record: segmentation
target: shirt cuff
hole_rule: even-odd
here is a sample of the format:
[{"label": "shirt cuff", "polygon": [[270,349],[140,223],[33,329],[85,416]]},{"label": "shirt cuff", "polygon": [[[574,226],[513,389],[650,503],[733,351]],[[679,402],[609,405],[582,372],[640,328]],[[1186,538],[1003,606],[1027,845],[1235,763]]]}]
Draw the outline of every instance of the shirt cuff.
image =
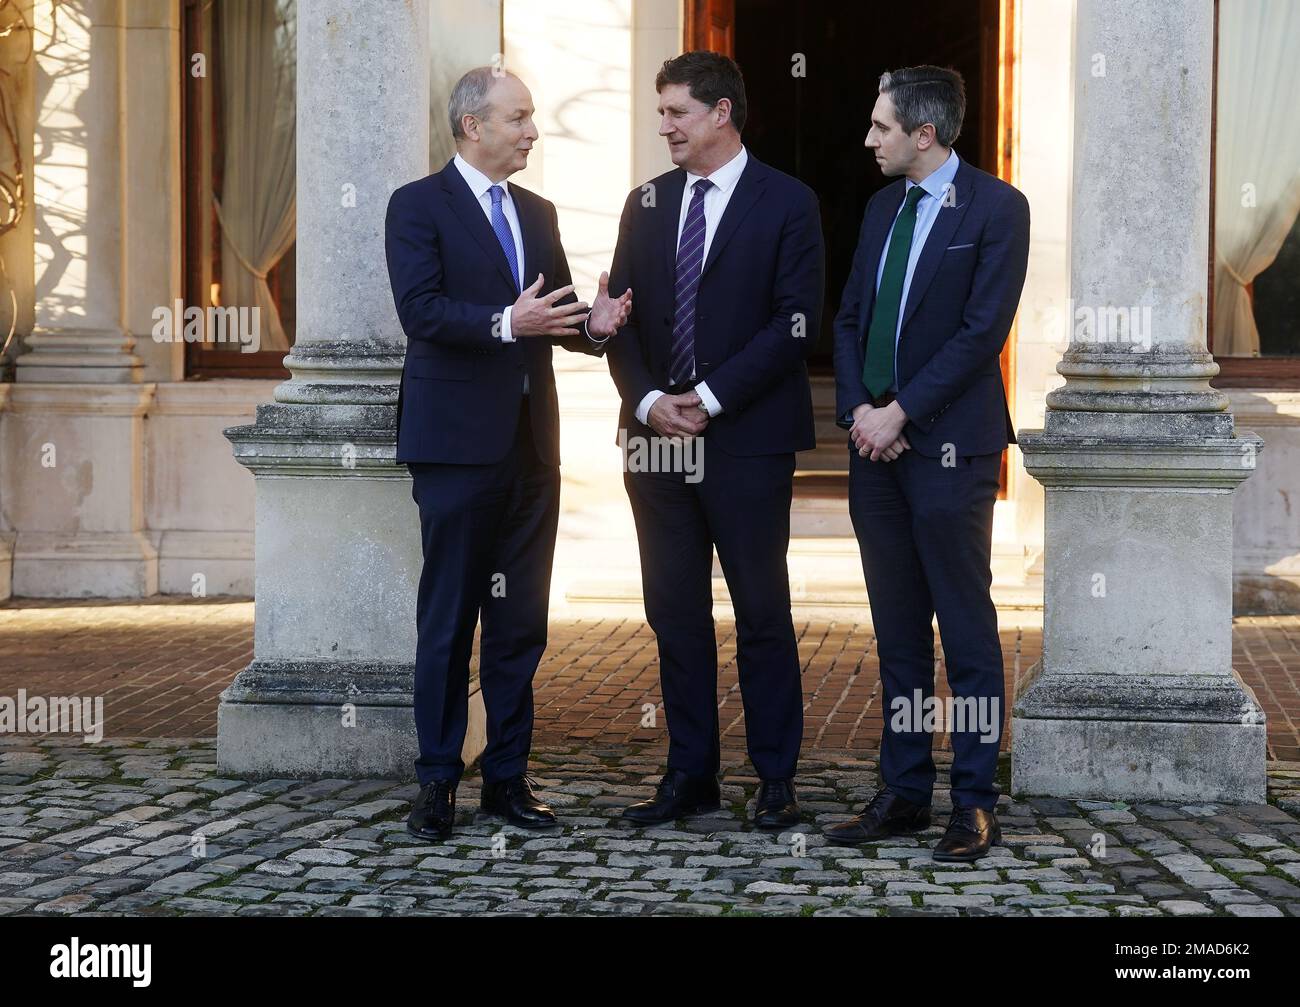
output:
[{"label": "shirt cuff", "polygon": [[698,394],[710,417],[715,417],[724,411],[722,406],[708,388],[706,382],[701,381],[695,386],[694,391]]},{"label": "shirt cuff", "polygon": [[589,341],[596,346],[603,346],[612,336],[600,337],[596,337],[591,334],[587,325],[588,319],[584,317],[583,326],[583,331]]},{"label": "shirt cuff", "polygon": [[649,411],[653,403],[667,393],[656,389],[647,393],[635,411],[635,415],[639,422],[644,425],[648,425],[648,417]]},{"label": "shirt cuff", "polygon": [[505,307],[502,314],[501,325],[501,333],[500,337],[503,342],[513,342],[514,338],[511,331],[511,312],[513,305]]}]

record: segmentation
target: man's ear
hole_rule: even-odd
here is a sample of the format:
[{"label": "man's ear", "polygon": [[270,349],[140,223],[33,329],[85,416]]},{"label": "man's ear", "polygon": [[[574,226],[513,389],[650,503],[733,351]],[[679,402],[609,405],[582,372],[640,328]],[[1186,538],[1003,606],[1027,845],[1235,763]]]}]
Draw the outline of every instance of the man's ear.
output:
[{"label": "man's ear", "polygon": [[730,99],[724,97],[719,99],[715,107],[715,111],[720,114],[717,124],[720,127],[730,121],[732,105]]},{"label": "man's ear", "polygon": [[926,123],[918,128],[917,144],[918,150],[927,150],[936,143],[936,127],[931,123]]},{"label": "man's ear", "polygon": [[466,137],[475,140],[479,140],[479,119],[468,113],[462,116],[461,123],[462,131]]}]

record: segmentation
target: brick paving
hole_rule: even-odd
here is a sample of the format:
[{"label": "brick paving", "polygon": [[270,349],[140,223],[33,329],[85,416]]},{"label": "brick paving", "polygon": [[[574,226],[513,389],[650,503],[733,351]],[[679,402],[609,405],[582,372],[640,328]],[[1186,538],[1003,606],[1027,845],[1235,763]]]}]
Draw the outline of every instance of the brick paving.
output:
[{"label": "brick paving", "polygon": [[[216,695],[251,658],[251,604],[168,600],[140,603],[18,601],[0,608],[0,694],[105,696],[109,731],[100,745],[76,744],[64,736],[0,736],[0,915],[444,915],[487,914],[1300,916],[1300,689],[1300,617],[1242,618],[1235,622],[1233,663],[1263,702],[1269,718],[1269,804],[1073,801],[1002,796],[998,809],[1004,843],[974,865],[935,864],[930,854],[946,823],[948,753],[939,744],[934,824],[925,833],[852,847],[827,846],[819,830],[856,810],[876,791],[880,696],[869,623],[822,618],[798,620],[808,714],[799,779],[805,823],[782,835],[753,831],[746,822],[757,783],[745,759],[732,625],[720,619],[724,808],[720,813],[656,828],[629,828],[616,817],[624,805],[648,795],[665,761],[662,729],[641,727],[644,704],[658,701],[653,637],[641,621],[623,618],[558,619],[536,689],[537,739],[531,770],[541,791],[561,812],[561,825],[540,835],[477,816],[478,777],[471,772],[459,787],[457,829],[443,845],[422,844],[404,831],[415,786],[391,780],[239,780],[217,775],[214,745]],[[1042,633],[1030,627],[1003,631],[1008,694],[1038,656]],[[999,779],[1005,792],[1010,758],[1003,754]]]},{"label": "brick paving", "polygon": [[[104,696],[109,738],[214,737],[218,694],[252,658],[252,603],[165,599],[132,603],[17,600],[0,607],[0,688],[11,694],[21,685],[31,695]],[[535,681],[536,737],[539,744],[561,745],[572,742],[653,743],[662,740],[662,716],[654,729],[640,727],[646,703],[661,705],[654,637],[642,620],[616,617],[553,620],[548,651]],[[804,667],[805,753],[828,748],[875,750],[883,727],[878,668],[870,624],[848,617],[839,620],[799,618],[796,625]],[[1300,616],[1242,617],[1234,622],[1233,664],[1255,692],[1266,712],[1269,759],[1300,760]],[[723,749],[744,752],[744,730],[735,661],[734,623],[719,619],[719,699]],[[1002,631],[1007,698],[1041,654],[1041,629],[1010,627]],[[948,695],[939,654],[938,696]],[[1004,717],[1003,750],[1009,745],[1009,704]]]}]

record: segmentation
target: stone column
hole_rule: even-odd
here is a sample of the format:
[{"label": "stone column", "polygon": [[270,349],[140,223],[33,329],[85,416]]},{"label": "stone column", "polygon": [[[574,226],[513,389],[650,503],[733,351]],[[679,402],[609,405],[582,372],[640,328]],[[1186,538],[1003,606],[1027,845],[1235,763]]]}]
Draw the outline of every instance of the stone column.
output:
[{"label": "stone column", "polygon": [[[406,469],[395,464],[395,407],[405,344],[385,271],[384,216],[392,190],[429,172],[428,0],[399,4],[384,0],[300,0],[297,12],[297,342],[286,363],[293,377],[276,389],[274,402],[259,407],[255,424],[227,430],[236,458],[253,472],[256,485],[256,592],[254,661],[221,696],[217,760],[222,771],[247,775],[412,775],[416,746],[411,704],[415,634],[414,608],[421,556],[418,518]],[[482,748],[482,702],[472,702],[467,761]]]},{"label": "stone column", "polygon": [[1046,487],[1044,658],[1018,691],[1013,711],[1012,791],[1078,798],[1263,801],[1265,793],[1264,712],[1231,666],[1232,492],[1253,470],[1261,442],[1253,433],[1236,434],[1226,395],[1207,383],[1218,372],[1206,343],[1213,8],[1200,0],[1079,0],[1076,13],[1070,344],[1058,368],[1066,384],[1049,394],[1044,429],[1020,433],[1026,469]]},{"label": "stone column", "polygon": [[[129,249],[147,240],[166,246],[166,236],[136,234],[130,210],[142,184],[128,169],[127,151],[142,124],[132,98],[141,95],[136,73],[167,61],[140,59],[145,52],[166,52],[177,28],[175,6],[154,0],[135,6],[120,0],[74,0],[56,5],[37,4],[31,9],[36,79],[32,200],[35,225],[34,326],[15,365],[15,380],[0,435],[6,478],[0,489],[0,522],[15,530],[11,580],[14,594],[32,596],[139,596],[157,593],[157,552],[144,527],[143,418],[155,386],[142,382],[142,365],[126,320]],[[147,198],[155,205],[179,196],[149,185]],[[155,138],[168,124],[148,123]],[[160,76],[149,73],[150,86],[156,94]]]}]

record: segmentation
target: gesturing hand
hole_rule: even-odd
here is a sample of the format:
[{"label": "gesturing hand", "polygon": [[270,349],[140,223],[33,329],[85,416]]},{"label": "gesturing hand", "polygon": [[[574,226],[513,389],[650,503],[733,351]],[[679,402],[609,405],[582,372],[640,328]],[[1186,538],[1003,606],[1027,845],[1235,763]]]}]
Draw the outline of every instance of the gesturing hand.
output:
[{"label": "gesturing hand", "polygon": [[511,336],[571,336],[581,334],[575,326],[580,325],[589,306],[581,301],[555,306],[555,302],[575,290],[572,284],[559,288],[540,298],[535,297],[544,282],[543,276],[539,273],[535,282],[523,291],[511,309],[510,324]]},{"label": "gesturing hand", "polygon": [[629,287],[618,299],[610,299],[608,292],[608,272],[602,272],[599,279],[598,293],[593,302],[587,321],[588,334],[600,340],[612,336],[625,324],[630,314],[633,293]]},{"label": "gesturing hand", "polygon": [[649,425],[662,436],[673,437],[690,437],[702,433],[708,424],[707,414],[702,408],[702,399],[693,390],[679,395],[665,394],[656,399],[648,412]]}]

